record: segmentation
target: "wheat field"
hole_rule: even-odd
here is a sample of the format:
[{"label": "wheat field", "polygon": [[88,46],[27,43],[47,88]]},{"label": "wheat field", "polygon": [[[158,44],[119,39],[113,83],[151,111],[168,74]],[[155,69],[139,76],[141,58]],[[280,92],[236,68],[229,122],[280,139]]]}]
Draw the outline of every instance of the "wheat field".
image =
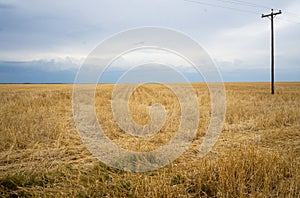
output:
[{"label": "wheat field", "polygon": [[[72,97],[73,85],[0,85],[0,197],[146,197],[300,197],[300,83],[276,83],[276,94],[271,96],[269,83],[225,83],[227,101],[225,122],[219,138],[212,151],[202,158],[197,155],[210,121],[210,98],[208,89],[204,83],[192,83],[197,95],[201,115],[196,137],[186,152],[173,162],[159,170],[142,173],[133,173],[112,168],[97,160],[87,149],[83,143],[76,129],[73,117],[72,106]],[[126,133],[119,128],[114,119],[111,107],[111,96],[114,85],[97,85],[96,100],[95,104],[97,117],[106,134],[114,143],[123,148],[134,151],[150,151],[158,148],[169,142],[174,136],[180,125],[180,106],[174,94],[167,87],[157,84],[147,84],[137,88],[130,99],[129,110],[134,121],[139,124],[144,125],[150,121],[149,106],[158,103],[164,105],[167,112],[165,124],[156,135],[145,138],[136,137]]]}]

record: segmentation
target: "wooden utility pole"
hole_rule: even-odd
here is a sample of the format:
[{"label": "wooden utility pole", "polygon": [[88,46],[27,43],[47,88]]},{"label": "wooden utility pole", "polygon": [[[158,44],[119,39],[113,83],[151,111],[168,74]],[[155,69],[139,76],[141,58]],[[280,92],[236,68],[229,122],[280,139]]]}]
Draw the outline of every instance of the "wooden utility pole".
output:
[{"label": "wooden utility pole", "polygon": [[274,14],[273,9],[272,9],[270,14],[265,15],[263,14],[262,13],[262,18],[267,17],[271,19],[271,93],[274,94],[274,27],[273,20],[276,15],[281,14],[282,14],[281,10],[278,10],[280,11],[275,13]]}]

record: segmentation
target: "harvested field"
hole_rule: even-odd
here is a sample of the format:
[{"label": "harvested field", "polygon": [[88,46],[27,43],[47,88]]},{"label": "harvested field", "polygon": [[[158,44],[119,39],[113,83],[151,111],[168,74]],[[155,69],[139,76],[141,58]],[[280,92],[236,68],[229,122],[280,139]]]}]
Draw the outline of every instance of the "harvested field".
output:
[{"label": "harvested field", "polygon": [[[209,154],[202,158],[197,155],[210,121],[210,102],[209,91],[204,83],[192,83],[198,98],[201,116],[197,135],[190,147],[184,154],[172,163],[156,171],[141,173],[132,173],[111,168],[97,160],[86,148],[76,130],[72,110],[72,91],[73,85],[0,85],[0,196],[5,197],[21,196],[50,197],[200,197],[300,197],[300,83],[276,83],[276,95],[270,95],[270,83],[225,83],[227,99],[227,108],[225,124],[217,143],[214,148]],[[153,137],[141,138],[127,134],[119,128],[114,119],[111,108],[111,95],[114,85],[98,85],[96,96],[96,107],[98,120],[109,138],[116,144],[123,148],[134,151],[150,151],[164,145],[171,140],[179,127],[180,109],[178,101],[172,92],[164,86],[156,84],[142,85],[136,90],[130,99],[129,109],[133,119],[137,123],[143,125],[150,121],[148,107],[156,103],[160,103],[164,105],[167,111],[166,122],[162,129]]]}]

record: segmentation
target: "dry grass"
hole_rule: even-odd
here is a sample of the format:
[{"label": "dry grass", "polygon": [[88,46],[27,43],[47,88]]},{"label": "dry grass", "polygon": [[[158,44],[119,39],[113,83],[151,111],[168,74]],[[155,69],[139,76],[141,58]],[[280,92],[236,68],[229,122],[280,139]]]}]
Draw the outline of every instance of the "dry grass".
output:
[{"label": "dry grass", "polygon": [[[269,83],[226,83],[227,107],[226,121],[220,137],[213,151],[203,158],[197,156],[198,150],[209,123],[210,107],[209,92],[204,84],[193,84],[197,94],[200,106],[201,116],[197,137],[185,154],[167,166],[156,171],[143,173],[129,173],[111,168],[96,160],[83,145],[75,127],[72,115],[72,85],[0,85],[0,196],[7,197],[27,196],[72,197],[214,197],[300,197],[300,83],[277,83],[277,95],[269,95]],[[96,97],[97,115],[102,126],[107,131],[107,136],[120,146],[127,149],[137,151],[150,151],[163,145],[173,137],[179,126],[180,109],[179,104],[173,93],[165,87],[158,85],[146,85],[138,88],[130,99],[130,111],[134,120],[141,125],[149,122],[148,107],[155,103],[162,103],[167,109],[167,121],[159,133],[152,137],[144,138],[139,138],[126,134],[118,128],[112,116],[110,102],[113,85],[100,85]]]}]

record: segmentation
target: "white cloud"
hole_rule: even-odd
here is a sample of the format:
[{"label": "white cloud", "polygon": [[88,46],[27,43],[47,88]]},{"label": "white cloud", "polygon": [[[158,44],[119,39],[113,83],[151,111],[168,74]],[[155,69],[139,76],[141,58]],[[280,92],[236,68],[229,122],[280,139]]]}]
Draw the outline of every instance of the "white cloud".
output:
[{"label": "white cloud", "polygon": [[[141,50],[137,50],[130,53],[125,54],[122,56],[123,64],[124,65],[132,66],[135,65],[140,65],[150,63],[159,63],[168,65],[189,67],[188,66],[192,65],[189,63],[184,59],[178,55],[169,51],[156,49],[143,49]],[[115,63],[116,65],[119,63]]]},{"label": "white cloud", "polygon": [[[86,56],[104,39],[117,32],[140,26],[164,26],[179,30],[189,35],[206,49],[213,59],[219,63],[220,67],[231,68],[249,67],[254,69],[268,67],[270,49],[270,22],[267,18],[261,19],[260,14],[270,12],[262,7],[248,7],[247,9],[258,13],[257,15],[243,12],[191,3],[179,0],[167,0],[163,1],[157,0],[125,0],[99,1],[93,0],[84,2],[77,0],[73,1],[69,0],[63,1],[56,0],[52,1],[45,1],[35,0],[29,1],[13,0],[8,2],[0,0],[0,56],[0,60],[15,61],[32,61],[37,60],[54,61],[58,67],[66,68],[70,65],[80,65]],[[268,7],[281,8],[284,13],[276,17],[275,21],[276,37],[276,54],[280,63],[288,66],[295,67],[299,56],[298,46],[300,45],[300,25],[295,23],[300,21],[300,16],[298,12],[300,5],[299,0],[289,0],[285,1],[275,0],[266,0],[262,2],[258,0],[253,0],[252,4],[264,4]],[[177,57],[162,53],[154,53],[149,51],[129,54],[120,59],[115,65],[138,64],[149,61],[166,62],[176,65],[187,65]],[[241,8],[237,5],[212,0],[211,3],[232,7]],[[71,60],[72,64],[67,63],[69,58]]]}]

